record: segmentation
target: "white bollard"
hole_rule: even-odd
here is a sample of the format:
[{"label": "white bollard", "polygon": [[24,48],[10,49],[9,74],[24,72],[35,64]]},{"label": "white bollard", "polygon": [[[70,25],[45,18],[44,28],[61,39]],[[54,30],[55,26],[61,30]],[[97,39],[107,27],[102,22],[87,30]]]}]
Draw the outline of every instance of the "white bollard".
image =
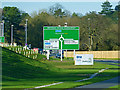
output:
[{"label": "white bollard", "polygon": [[21,54],[21,51],[19,51],[19,54]]},{"label": "white bollard", "polygon": [[27,56],[30,57],[30,55]]},{"label": "white bollard", "polygon": [[30,50],[29,53],[30,55]]},{"label": "white bollard", "polygon": [[24,54],[25,56],[25,52],[24,50]]},{"label": "white bollard", "polygon": [[11,48],[8,49],[11,50]]},{"label": "white bollard", "polygon": [[17,52],[17,47],[16,49],[16,54]]}]

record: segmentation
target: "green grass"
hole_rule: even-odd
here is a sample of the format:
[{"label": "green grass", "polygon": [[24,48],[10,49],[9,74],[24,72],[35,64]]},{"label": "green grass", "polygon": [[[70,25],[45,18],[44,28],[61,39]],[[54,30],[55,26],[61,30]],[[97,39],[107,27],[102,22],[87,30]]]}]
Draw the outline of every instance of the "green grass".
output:
[{"label": "green grass", "polygon": [[116,86],[109,87],[112,88],[119,88],[120,86],[120,85],[116,85]]},{"label": "green grass", "polygon": [[[109,79],[113,77],[117,76],[118,71],[116,70],[118,67],[119,66],[108,65],[101,63],[97,62],[96,61],[92,67],[92,65],[88,66],[76,66],[74,65],[74,61],[69,59],[63,59],[63,62],[60,61],[60,59],[56,59],[52,58],[51,60],[47,60],[46,61],[45,56],[38,54],[38,58],[37,59],[27,58],[23,55],[17,54],[12,51],[7,50],[9,49],[3,48],[2,49],[2,69],[3,73],[2,77],[3,81],[2,84],[3,88],[33,88],[38,86],[50,84],[58,82],[65,82],[61,84],[55,86],[47,87],[45,88],[70,88],[75,87],[81,85],[89,84],[95,82],[104,80]],[[109,70],[107,70],[99,76],[96,77],[91,80],[82,82],[75,82],[73,81],[80,80],[86,78],[87,78],[91,75],[97,72],[103,68],[113,68]],[[105,78],[101,78],[104,76],[105,76]]]},{"label": "green grass", "polygon": [[[65,87],[63,88],[73,88],[79,86],[90,84],[98,82],[105,80],[107,80],[117,76],[118,71],[116,70],[115,69],[113,73],[113,70],[107,70],[103,73],[102,73],[90,80],[79,82],[67,81],[61,84],[53,86],[50,86],[49,88],[61,88]],[[44,87],[47,89],[48,87]]]}]

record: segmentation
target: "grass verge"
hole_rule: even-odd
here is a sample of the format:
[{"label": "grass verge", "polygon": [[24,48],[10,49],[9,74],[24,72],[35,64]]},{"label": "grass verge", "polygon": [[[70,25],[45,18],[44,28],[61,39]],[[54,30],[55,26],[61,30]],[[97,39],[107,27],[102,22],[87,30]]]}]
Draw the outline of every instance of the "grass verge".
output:
[{"label": "grass verge", "polygon": [[[111,65],[107,65],[99,62],[95,62],[94,65],[86,66],[75,66],[73,60],[63,59],[63,62],[60,61],[60,59],[53,60],[55,59],[50,60],[46,60],[45,57],[45,56],[40,55],[39,54],[37,59],[26,58],[25,56],[18,54],[17,54],[12,51],[7,50],[9,49],[3,48],[2,49],[2,77],[3,81],[2,84],[2,88],[32,88],[43,85],[46,85],[58,82],[64,82],[63,84],[55,85],[57,86],[45,87],[48,88],[71,88],[80,85],[89,84],[98,81],[111,78],[117,76],[118,71],[117,70],[118,66]],[[74,81],[79,80],[86,78],[87,78],[91,75],[97,72],[101,69],[103,69],[104,68],[111,68],[110,71],[107,72],[107,69],[106,72],[106,73],[102,73],[102,75],[94,78],[93,81],[81,82],[83,83],[79,82],[74,83]],[[105,78],[102,77],[105,76]]]}]

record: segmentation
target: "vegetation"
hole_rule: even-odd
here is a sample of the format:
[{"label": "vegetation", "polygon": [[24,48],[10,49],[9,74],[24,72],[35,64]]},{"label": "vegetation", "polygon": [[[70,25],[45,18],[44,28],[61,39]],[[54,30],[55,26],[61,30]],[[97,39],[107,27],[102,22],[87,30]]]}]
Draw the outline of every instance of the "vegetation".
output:
[{"label": "vegetation", "polygon": [[113,9],[111,9],[112,6],[109,1],[105,1],[107,2],[102,3],[101,7],[102,5],[102,12],[101,10],[100,14],[104,14],[107,15],[112,13]]},{"label": "vegetation", "polygon": [[15,25],[13,26],[14,30],[14,33],[13,31],[14,35],[14,42],[15,42],[20,45],[24,43],[22,42],[26,40],[24,40],[24,34],[25,36],[24,31],[24,26],[21,26],[20,23],[23,22],[21,21],[25,19],[23,18],[30,16],[28,14],[22,11],[21,11],[16,7],[4,7],[3,10],[3,15],[2,13],[3,17],[2,15],[3,18],[2,18],[5,22],[5,38],[6,40],[5,41],[9,43],[10,43],[10,39],[11,25]]},{"label": "vegetation", "polygon": [[[28,43],[33,45],[31,46],[34,47],[43,48],[43,26],[57,26],[59,25],[64,26],[64,23],[67,22],[69,27],[70,26],[79,26],[80,28],[80,50],[118,50],[118,46],[120,45],[120,42],[118,42],[118,25],[120,21],[120,19],[118,22],[118,19],[120,15],[120,9],[118,4],[115,8],[116,9],[112,9],[112,6],[110,2],[106,1],[107,2],[102,3],[102,11],[98,13],[94,11],[90,12],[83,16],[83,15],[76,13],[75,12],[71,14],[70,12],[65,9],[58,3],[50,7],[48,11],[42,10],[39,11],[39,13],[33,12],[31,16],[23,11],[21,11],[16,7],[4,7],[3,10],[2,18],[5,22],[5,34],[6,42],[10,44],[10,35],[11,25],[14,25],[14,42],[15,42],[19,45],[24,45],[24,37],[25,33],[24,30],[25,24],[25,20],[28,19]],[[38,54],[37,53],[37,58],[33,58],[34,54],[36,57],[36,53],[31,54],[31,51],[27,50],[25,51],[30,52],[31,55],[28,59],[26,55],[24,55],[24,51],[21,46],[19,49],[23,51],[17,52],[19,51],[14,52],[14,50],[18,50],[18,47],[14,47],[14,49],[10,47],[6,48],[2,48],[2,87],[5,88],[33,88],[39,86],[46,85],[58,82],[65,82],[58,85],[54,85],[49,87],[44,87],[47,88],[72,88],[77,86],[89,84],[109,79],[118,76],[118,65],[115,63],[110,64],[106,63],[94,62],[94,65],[85,66],[75,66],[73,61],[72,58],[65,58],[61,63],[60,59],[55,59],[51,57],[49,61],[48,60],[47,61],[45,56]],[[84,79],[89,77],[93,74],[104,68],[110,68],[94,77],[93,79],[81,82],[75,82],[73,81]],[[118,86],[116,86],[112,88],[116,88]],[[88,41],[91,40],[90,42]]]},{"label": "vegetation", "polygon": [[114,89],[115,88],[119,88],[120,86],[120,85],[116,85],[116,86],[109,87]]},{"label": "vegetation", "polygon": [[[4,88],[32,88],[43,85],[46,85],[58,82],[64,82],[64,83],[59,85],[48,87],[46,88],[71,88],[79,85],[83,85],[92,83],[108,79],[115,77],[118,75],[118,66],[111,65],[107,65],[103,63],[101,63],[95,62],[93,66],[75,66],[73,60],[63,60],[63,62],[62,62],[59,60],[51,60],[49,61],[45,59],[43,59],[45,57],[43,56],[39,56],[43,58],[39,58],[35,59],[27,58],[24,56],[9,50],[5,48],[2,48],[2,86]],[[89,81],[79,82],[75,82],[73,81],[79,80],[90,77],[90,75],[91,75],[97,72],[101,69],[103,69],[104,68],[110,68],[102,73],[91,80]],[[103,77],[104,75],[104,79]]]},{"label": "vegetation", "polygon": [[34,47],[43,48],[43,26],[57,26],[59,25],[64,26],[64,23],[67,22],[68,24],[68,26],[79,26],[80,28],[80,50],[96,50],[94,51],[103,50],[118,50],[118,46],[120,45],[120,42],[118,42],[118,16],[120,16],[119,13],[119,5],[116,6],[115,9],[112,9],[112,6],[110,2],[108,1],[106,1],[102,3],[101,8],[102,6],[102,11],[98,13],[94,11],[90,12],[83,16],[83,15],[76,13],[71,13],[58,3],[57,3],[52,6],[47,10],[40,10],[39,13],[33,12],[31,15],[31,16],[24,12],[19,10],[17,7],[4,7],[3,10],[3,20],[5,20],[5,32],[6,42],[10,43],[10,27],[12,23],[14,26],[14,42],[18,43],[20,45],[24,45],[24,37],[25,33],[24,30],[25,20],[27,17],[28,21],[28,43],[33,45],[31,46]]}]

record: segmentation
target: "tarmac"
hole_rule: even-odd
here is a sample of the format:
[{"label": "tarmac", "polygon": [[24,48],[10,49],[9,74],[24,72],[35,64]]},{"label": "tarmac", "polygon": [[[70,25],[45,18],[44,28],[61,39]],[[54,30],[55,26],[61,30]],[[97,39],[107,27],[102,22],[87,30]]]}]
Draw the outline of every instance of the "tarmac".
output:
[{"label": "tarmac", "polygon": [[118,85],[119,83],[120,85],[119,79],[120,81],[120,76],[118,77],[117,77],[107,80],[95,83],[87,85],[76,87],[77,88],[107,88]]}]

